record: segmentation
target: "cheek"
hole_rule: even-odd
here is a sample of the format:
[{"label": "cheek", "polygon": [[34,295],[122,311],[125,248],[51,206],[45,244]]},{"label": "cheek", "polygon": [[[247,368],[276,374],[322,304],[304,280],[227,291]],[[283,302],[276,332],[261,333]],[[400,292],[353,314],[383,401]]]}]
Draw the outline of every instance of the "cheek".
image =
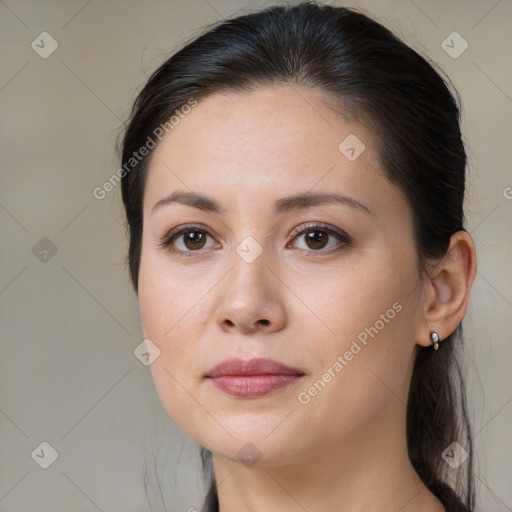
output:
[{"label": "cheek", "polygon": [[148,249],[143,256],[141,263],[138,295],[145,336],[162,345],[162,350],[171,345],[182,347],[189,346],[181,341],[185,340],[189,342],[195,335],[194,329],[199,328],[201,319],[204,323],[204,311],[205,299],[209,291],[215,284],[215,278],[212,272],[205,272],[200,264],[195,267],[191,265],[181,266],[177,264],[172,264],[171,259],[159,251],[152,251]]},{"label": "cheek", "polygon": [[386,339],[392,343],[402,338],[399,334],[407,322],[401,323],[404,318],[410,318],[410,311],[413,306],[411,292],[416,282],[416,272],[407,256],[401,260],[381,250],[364,259],[352,259],[346,266],[321,274],[313,287],[310,281],[304,294],[305,300],[322,321],[328,335],[327,344],[337,351],[345,347],[349,348],[351,341],[357,339],[363,344],[374,339]]},{"label": "cheek", "polygon": [[172,284],[161,275],[155,281],[147,280],[144,286],[139,287],[139,301],[143,327],[144,338],[148,338],[160,349],[160,355],[156,361],[173,375],[179,378],[181,383],[185,378],[196,377],[194,369],[200,367],[204,356],[203,349],[200,345],[207,320],[210,316],[205,311],[206,301],[201,299],[206,292],[206,286],[181,287],[173,278]]},{"label": "cheek", "polygon": [[138,298],[140,307],[144,338],[150,339],[161,353],[150,366],[155,387],[163,406],[175,422],[186,431],[190,430],[186,425],[200,421],[200,412],[193,398],[194,388],[197,382],[199,369],[205,367],[200,358],[204,356],[204,350],[198,347],[198,340],[202,339],[201,333],[204,328],[205,319],[210,318],[204,311],[206,301],[202,300],[212,286],[208,278],[194,281],[194,276],[178,274],[168,264],[165,268],[156,258],[147,257],[141,265]]},{"label": "cheek", "polygon": [[149,339],[160,349],[160,354],[152,363],[150,368],[154,385],[162,406],[170,417],[181,429],[198,442],[201,440],[194,436],[195,426],[204,424],[204,411],[200,406],[200,402],[195,399],[198,368],[201,367],[199,354],[203,351],[198,350],[194,342],[199,336],[196,332],[197,324],[194,320],[195,316],[185,301],[175,300],[174,296],[169,300],[167,289],[156,286],[145,289],[141,287],[139,297],[144,328],[144,337]]},{"label": "cheek", "polygon": [[411,359],[415,345],[413,337],[417,310],[416,294],[410,292],[417,282],[416,271],[408,255],[404,261],[393,259],[375,259],[374,263],[351,273],[325,287],[325,295],[318,294],[314,303],[324,322],[331,330],[325,338],[314,342],[308,347],[310,360],[318,362],[310,379],[299,389],[302,393],[300,402],[308,413],[304,416],[306,422],[311,422],[311,427],[323,417],[330,417],[334,435],[345,429],[350,429],[367,421],[387,404],[394,403],[401,407],[406,401]]},{"label": "cheek", "polygon": [[[365,322],[358,325],[348,322],[352,326],[345,328],[346,337],[339,338],[324,348],[323,364],[298,391],[299,414],[296,415],[297,421],[296,431],[304,445],[317,443],[318,431],[322,431],[320,444],[334,442],[371,429],[385,414],[401,414],[407,402],[407,392],[410,375],[413,344],[408,339],[410,305],[403,300],[398,304],[382,299],[383,309],[377,300],[372,311],[369,303]],[[388,323],[380,318],[381,310]],[[345,327],[339,323],[339,331]]]}]

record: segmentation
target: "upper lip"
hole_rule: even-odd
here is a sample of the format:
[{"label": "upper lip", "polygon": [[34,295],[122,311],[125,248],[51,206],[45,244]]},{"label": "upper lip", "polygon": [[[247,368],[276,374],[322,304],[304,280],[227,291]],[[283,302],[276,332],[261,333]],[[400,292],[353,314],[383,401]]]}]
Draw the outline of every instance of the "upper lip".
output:
[{"label": "upper lip", "polygon": [[205,376],[211,378],[223,376],[244,376],[267,375],[305,375],[299,369],[287,366],[277,361],[271,359],[257,358],[248,360],[244,360],[236,358],[230,358],[218,364],[209,371]]}]

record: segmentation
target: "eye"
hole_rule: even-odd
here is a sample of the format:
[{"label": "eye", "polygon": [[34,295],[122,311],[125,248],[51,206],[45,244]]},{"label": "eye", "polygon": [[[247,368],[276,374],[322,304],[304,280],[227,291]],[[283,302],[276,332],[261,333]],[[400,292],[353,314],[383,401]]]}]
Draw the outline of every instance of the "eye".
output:
[{"label": "eye", "polygon": [[[328,253],[333,252],[344,246],[350,245],[352,238],[344,232],[322,223],[314,223],[295,229],[292,234],[294,236],[293,240],[302,238],[305,243],[305,247],[298,247],[310,252],[317,252]],[[341,243],[334,244],[334,250],[332,250],[333,246],[331,242],[332,237],[336,239]]]},{"label": "eye", "polygon": [[[343,231],[323,223],[311,223],[295,229],[292,233],[292,241],[302,237],[307,247],[298,247],[310,253],[318,253],[322,254],[334,252],[348,245],[352,242],[352,238]],[[175,229],[168,233],[159,241],[159,245],[180,256],[191,257],[194,253],[198,253],[204,249],[221,246],[214,242],[207,246],[207,239],[213,237],[205,228],[199,225],[187,225]],[[338,244],[332,244],[332,238],[338,239]]]},{"label": "eye", "polygon": [[192,225],[188,225],[176,229],[165,235],[162,240],[160,240],[159,245],[165,247],[170,251],[179,255],[188,256],[192,256],[192,252],[198,252],[203,249],[211,247],[206,245],[207,241],[207,238],[214,238],[205,229],[200,226]]}]

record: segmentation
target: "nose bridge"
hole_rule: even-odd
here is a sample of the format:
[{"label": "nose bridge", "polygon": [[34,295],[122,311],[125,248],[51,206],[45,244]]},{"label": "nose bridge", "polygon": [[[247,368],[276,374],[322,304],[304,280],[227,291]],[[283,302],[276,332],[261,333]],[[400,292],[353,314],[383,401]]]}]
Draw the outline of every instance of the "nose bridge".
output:
[{"label": "nose bridge", "polygon": [[224,329],[226,325],[237,326],[243,330],[250,331],[255,329],[258,325],[265,326],[269,329],[277,329],[283,323],[285,314],[282,302],[275,283],[276,278],[267,267],[271,265],[272,256],[270,247],[264,248],[253,236],[246,236],[235,248],[232,255],[231,264],[232,269],[227,277],[225,288],[217,314],[217,319]]},{"label": "nose bridge", "polygon": [[268,288],[271,284],[268,279],[270,271],[266,268],[270,263],[271,249],[262,245],[253,237],[249,235],[243,238],[241,242],[236,246],[232,258],[233,270],[231,274],[230,286],[234,295],[244,301],[264,298],[269,292]]}]

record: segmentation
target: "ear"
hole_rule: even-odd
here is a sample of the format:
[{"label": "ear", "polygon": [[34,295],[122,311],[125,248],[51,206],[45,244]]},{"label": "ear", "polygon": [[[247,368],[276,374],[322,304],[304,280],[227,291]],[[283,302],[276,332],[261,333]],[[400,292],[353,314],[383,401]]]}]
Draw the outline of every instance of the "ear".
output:
[{"label": "ear", "polygon": [[430,332],[437,332],[441,341],[453,333],[464,316],[466,311],[470,292],[476,273],[476,253],[473,238],[465,231],[458,231],[451,236],[449,248],[445,256],[439,261],[431,272],[425,284],[426,288],[422,327],[416,334],[417,343],[422,346],[431,346]]}]

